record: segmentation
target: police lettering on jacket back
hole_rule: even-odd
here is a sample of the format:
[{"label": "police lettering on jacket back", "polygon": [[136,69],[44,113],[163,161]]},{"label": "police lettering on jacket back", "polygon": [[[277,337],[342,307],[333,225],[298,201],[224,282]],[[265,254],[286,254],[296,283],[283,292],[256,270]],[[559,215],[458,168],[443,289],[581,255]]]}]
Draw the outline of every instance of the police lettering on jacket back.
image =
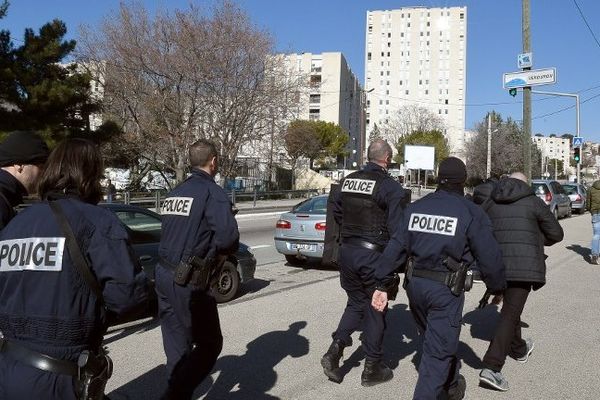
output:
[{"label": "police lettering on jacket back", "polygon": [[458,222],[458,218],[454,217],[439,215],[433,215],[417,213],[411,213],[409,220],[408,230],[417,232],[451,236],[455,236],[455,234]]},{"label": "police lettering on jacket back", "polygon": [[342,181],[341,188],[341,195],[343,212],[344,216],[341,229],[342,237],[356,237],[375,242],[381,241],[386,242],[389,238],[389,234],[387,228],[387,215],[386,210],[375,201],[381,182],[386,178],[387,174],[370,171],[361,170],[351,174]]},{"label": "police lettering on jacket back", "polygon": [[62,269],[65,238],[59,237],[32,237],[34,238],[16,239],[0,241],[0,272],[25,271],[23,270],[37,271],[60,272]]},{"label": "police lettering on jacket back", "polygon": [[169,197],[165,199],[161,211],[161,215],[170,215],[189,216],[194,199],[193,197]]},{"label": "police lettering on jacket back", "polygon": [[375,180],[368,179],[352,178],[348,178],[344,180],[342,188],[342,192],[348,193],[352,193],[368,195],[372,195],[374,191],[376,182]]}]

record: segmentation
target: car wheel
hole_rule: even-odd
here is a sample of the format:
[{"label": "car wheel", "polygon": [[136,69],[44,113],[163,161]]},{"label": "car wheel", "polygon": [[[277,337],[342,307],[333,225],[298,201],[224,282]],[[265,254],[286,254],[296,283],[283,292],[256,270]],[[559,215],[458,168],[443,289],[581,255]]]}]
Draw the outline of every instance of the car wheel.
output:
[{"label": "car wheel", "polygon": [[285,260],[286,258],[287,263],[293,266],[299,266],[303,264],[304,264],[304,260],[302,260],[299,258],[293,255],[285,255]]},{"label": "car wheel", "polygon": [[558,210],[556,206],[553,212],[553,214],[556,220],[557,219],[558,221],[559,217]]},{"label": "car wheel", "polygon": [[240,283],[240,279],[235,265],[228,261],[226,261],[223,266],[219,275],[212,286],[212,293],[217,303],[222,303],[227,302],[233,299],[237,293]]}]

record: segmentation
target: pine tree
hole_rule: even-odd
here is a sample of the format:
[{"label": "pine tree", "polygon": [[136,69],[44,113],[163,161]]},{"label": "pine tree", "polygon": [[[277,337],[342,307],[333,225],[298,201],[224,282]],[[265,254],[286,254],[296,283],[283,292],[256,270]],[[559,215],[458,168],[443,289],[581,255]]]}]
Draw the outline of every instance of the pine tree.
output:
[{"label": "pine tree", "polygon": [[[77,43],[73,40],[64,40],[67,30],[65,24],[58,19],[41,26],[38,34],[32,29],[26,29],[22,46],[15,47],[11,39],[10,32],[5,30],[0,31],[0,132],[21,129],[34,129],[42,131],[49,135],[51,139],[57,140],[67,136],[80,135],[89,131],[89,115],[99,108],[90,98],[90,75],[78,72],[76,64],[65,64],[64,60],[72,53]],[[6,1],[0,8],[0,16],[6,12]]]}]

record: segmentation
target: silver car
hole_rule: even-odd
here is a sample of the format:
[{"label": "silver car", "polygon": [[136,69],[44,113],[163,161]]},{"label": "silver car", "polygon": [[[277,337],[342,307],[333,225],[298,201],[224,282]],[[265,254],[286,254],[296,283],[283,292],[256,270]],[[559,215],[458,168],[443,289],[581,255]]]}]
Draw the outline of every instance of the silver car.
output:
[{"label": "silver car", "polygon": [[571,200],[562,185],[556,181],[552,180],[532,180],[532,187],[536,195],[546,203],[550,208],[550,210],[556,218],[569,217],[571,216]]},{"label": "silver car", "polygon": [[295,206],[291,211],[282,214],[276,224],[276,228],[274,238],[276,250],[280,253],[284,255],[288,263],[293,265],[297,265],[309,259],[314,260],[318,260],[322,259],[326,224],[327,195],[319,195],[304,201]]},{"label": "silver car", "polygon": [[573,211],[579,214],[583,214],[585,211],[585,206],[587,193],[584,185],[575,183],[568,183],[562,185],[569,197],[571,201],[571,206]]}]

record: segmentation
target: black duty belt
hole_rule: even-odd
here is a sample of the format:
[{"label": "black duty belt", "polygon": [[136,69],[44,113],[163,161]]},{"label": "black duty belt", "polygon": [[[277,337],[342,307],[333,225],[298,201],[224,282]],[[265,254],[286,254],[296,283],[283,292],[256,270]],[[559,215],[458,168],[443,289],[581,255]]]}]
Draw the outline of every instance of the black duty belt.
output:
[{"label": "black duty belt", "polygon": [[0,353],[8,355],[15,360],[22,363],[43,371],[58,374],[74,376],[78,376],[78,368],[76,363],[64,360],[57,359],[49,356],[29,349],[16,343],[12,342],[0,337]]},{"label": "black duty belt", "polygon": [[384,246],[383,246],[366,241],[361,239],[355,238],[344,238],[342,241],[343,244],[347,244],[364,248],[370,250],[382,253],[384,250]]},{"label": "black duty belt", "polygon": [[448,285],[450,284],[451,274],[447,272],[427,270],[421,269],[414,269],[412,273],[412,277],[418,277],[427,279],[439,282]]}]

